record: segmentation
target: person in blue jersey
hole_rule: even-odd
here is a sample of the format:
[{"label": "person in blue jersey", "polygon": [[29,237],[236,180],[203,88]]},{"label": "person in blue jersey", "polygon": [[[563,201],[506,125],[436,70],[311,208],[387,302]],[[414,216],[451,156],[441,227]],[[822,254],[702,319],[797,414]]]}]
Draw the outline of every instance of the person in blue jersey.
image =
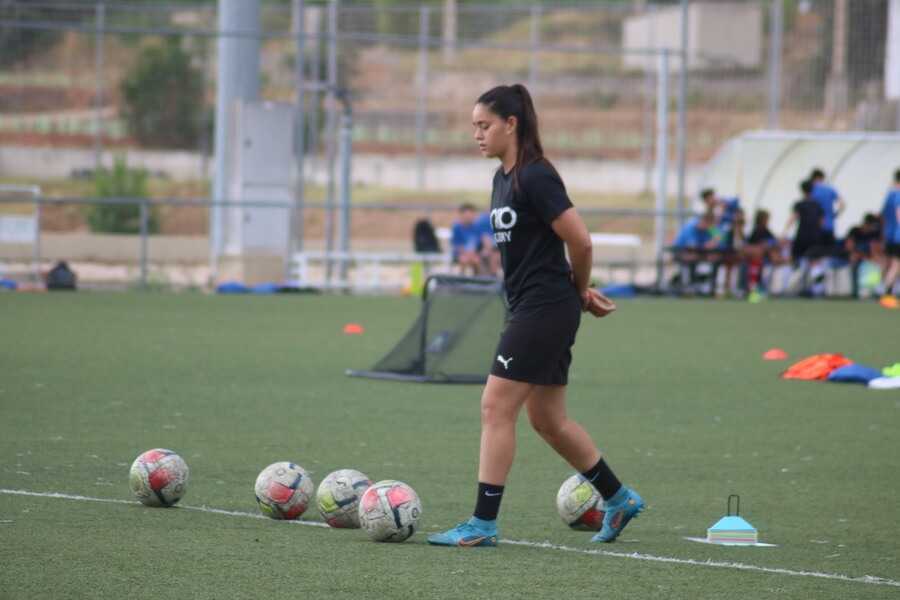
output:
[{"label": "person in blue jersey", "polygon": [[735,220],[741,210],[739,198],[721,198],[717,196],[714,188],[707,188],[701,191],[700,197],[705,206],[705,211],[714,214],[714,224],[720,234],[719,246],[724,247],[728,247],[729,240],[732,240],[732,232]]},{"label": "person in blue jersey", "polygon": [[464,275],[468,274],[477,275],[482,271],[483,226],[477,222],[478,213],[475,206],[469,203],[465,203],[459,206],[457,219],[452,225],[450,243],[454,261],[460,266],[460,274]]},{"label": "person in blue jersey", "polygon": [[845,209],[845,202],[835,188],[825,181],[825,174],[823,170],[816,168],[811,173],[809,180],[813,185],[811,195],[812,199],[816,201],[822,209],[823,213],[821,244],[826,247],[831,248],[836,244],[835,232],[835,218]]},{"label": "person in blue jersey", "polygon": [[884,295],[881,299],[881,305],[891,309],[900,307],[897,298],[899,291],[895,286],[900,276],[900,168],[894,172],[894,180],[892,188],[887,195],[881,213],[884,239],[885,255],[885,264],[882,283]]},{"label": "person in blue jersey", "polygon": [[681,268],[680,277],[683,288],[692,293],[697,285],[697,265],[711,260],[710,251],[720,246],[721,238],[720,232],[714,225],[716,217],[712,211],[708,211],[701,215],[693,217],[687,220],[679,230],[673,243],[672,248],[676,250],[675,257]]},{"label": "person in blue jersey", "polygon": [[501,161],[494,175],[491,202],[491,224],[500,253],[510,313],[503,328],[481,402],[481,441],[476,502],[472,518],[453,529],[427,537],[430,544],[448,546],[496,546],[498,539],[497,517],[515,452],[517,418],[523,407],[534,430],[566,461],[592,483],[606,501],[604,523],[592,540],[611,543],[643,508],[643,499],[619,481],[584,428],[566,414],[566,386],[574,341],[583,310],[601,318],[616,309],[609,300],[588,286],[592,265],[592,245],[589,232],[567,194],[565,186],[553,165],[544,157],[534,105],[525,86],[497,86],[480,96],[472,110],[476,144],[483,155]]}]

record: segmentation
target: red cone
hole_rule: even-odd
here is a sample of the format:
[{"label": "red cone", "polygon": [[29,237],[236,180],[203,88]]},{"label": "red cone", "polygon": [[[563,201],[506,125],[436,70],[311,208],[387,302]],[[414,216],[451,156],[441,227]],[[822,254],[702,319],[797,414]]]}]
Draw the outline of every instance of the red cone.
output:
[{"label": "red cone", "polygon": [[763,358],[766,360],[783,360],[787,358],[787,353],[781,349],[773,348],[764,353]]}]

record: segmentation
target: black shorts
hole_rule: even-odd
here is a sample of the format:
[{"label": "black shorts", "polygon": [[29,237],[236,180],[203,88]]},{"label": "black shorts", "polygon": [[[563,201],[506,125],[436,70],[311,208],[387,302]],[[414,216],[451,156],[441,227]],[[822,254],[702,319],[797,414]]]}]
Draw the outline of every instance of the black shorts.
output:
[{"label": "black shorts", "polygon": [[491,369],[491,374],[498,377],[541,385],[567,385],[569,367],[572,359],[571,347],[574,343],[581,317],[581,301],[574,292],[570,299],[557,303],[518,309],[510,314],[501,335]]},{"label": "black shorts", "polygon": [[810,240],[802,239],[795,239],[792,244],[791,251],[792,258],[796,262],[804,258],[813,259],[822,258],[828,254],[828,249],[822,245],[821,240]]},{"label": "black shorts", "polygon": [[887,243],[885,251],[888,256],[900,258],[900,243]]}]

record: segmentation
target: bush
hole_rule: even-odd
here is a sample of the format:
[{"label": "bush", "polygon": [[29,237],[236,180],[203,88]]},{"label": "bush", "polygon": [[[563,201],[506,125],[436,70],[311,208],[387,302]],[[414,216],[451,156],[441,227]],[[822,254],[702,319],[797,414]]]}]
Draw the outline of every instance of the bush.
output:
[{"label": "bush", "polygon": [[[113,169],[100,168],[94,174],[95,191],[98,198],[148,198],[147,173],[145,169],[130,169],[127,165],[126,155],[119,155],[114,158]],[[140,204],[107,204],[88,205],[83,213],[93,233],[140,233]],[[158,206],[149,206],[147,227],[148,233],[158,233],[159,227]]]},{"label": "bush", "polygon": [[178,38],[167,38],[161,45],[148,47],[139,53],[134,67],[121,83],[120,88],[125,104],[124,113],[130,131],[142,145],[149,147],[178,148],[194,148],[198,145],[203,124],[203,73],[192,65],[190,55],[182,50]]}]

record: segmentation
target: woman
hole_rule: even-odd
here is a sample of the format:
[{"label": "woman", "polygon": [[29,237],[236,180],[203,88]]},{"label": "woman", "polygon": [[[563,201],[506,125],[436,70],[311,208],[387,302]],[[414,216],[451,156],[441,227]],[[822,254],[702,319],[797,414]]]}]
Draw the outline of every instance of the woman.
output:
[{"label": "woman", "polygon": [[[494,87],[479,98],[473,110],[476,143],[484,156],[498,158],[502,165],[494,174],[490,222],[500,251],[510,311],[482,398],[482,431],[477,502],[472,519],[446,532],[429,536],[428,541],[435,545],[466,546],[496,546],[498,537],[496,518],[515,451],[515,423],[523,405],[532,426],[555,451],[592,482],[607,503],[603,527],[592,541],[612,542],[630,520],[643,510],[642,498],[619,482],[584,429],[567,416],[565,392],[571,353],[582,310],[601,318],[616,309],[606,297],[588,287],[593,256],[590,235],[568,197],[556,169],[544,158],[533,103],[525,87],[518,85]],[[568,249],[571,265],[567,262],[564,250]]]}]

